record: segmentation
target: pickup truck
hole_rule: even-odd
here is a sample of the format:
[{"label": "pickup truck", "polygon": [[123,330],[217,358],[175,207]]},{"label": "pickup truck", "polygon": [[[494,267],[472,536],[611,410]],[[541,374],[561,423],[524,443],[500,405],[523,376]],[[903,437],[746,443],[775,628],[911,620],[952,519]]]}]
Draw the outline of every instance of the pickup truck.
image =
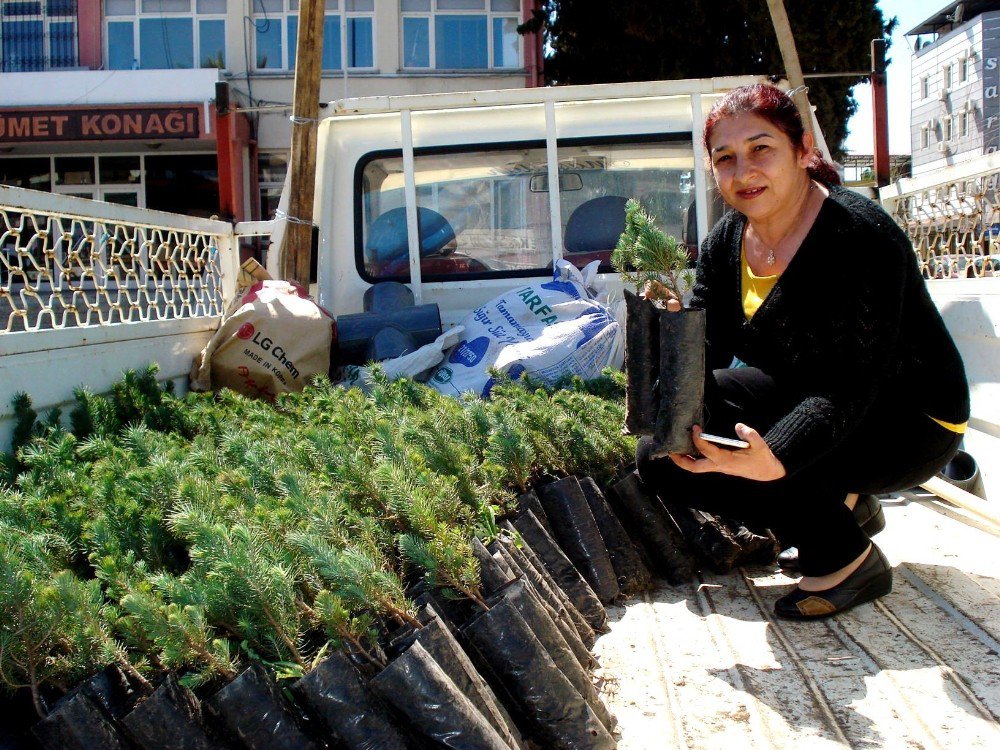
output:
[{"label": "pickup truck", "polygon": [[[335,315],[359,312],[365,290],[381,280],[401,281],[411,288],[417,303],[438,303],[446,327],[520,280],[547,276],[560,257],[582,266],[597,258],[611,288],[621,288],[606,262],[623,225],[624,199],[639,196],[667,230],[695,250],[720,212],[699,138],[703,119],[716,97],[751,77],[342,100],[332,103],[319,129],[314,219],[318,229],[315,295]],[[743,568],[723,576],[704,572],[689,585],[666,585],[611,610],[612,630],[597,642],[602,693],[619,720],[619,747],[624,750],[669,747],[1000,747],[1000,515],[982,500],[939,480],[932,487],[956,504],[920,489],[882,500],[890,525],[879,542],[897,567],[896,590],[881,601],[818,624],[775,621],[770,604],[794,582],[773,568]],[[0,444],[10,445],[13,393],[29,391],[39,412],[70,401],[74,386],[105,391],[123,370],[158,362],[161,376],[184,386],[194,356],[204,347],[236,292],[240,244],[265,235],[277,249],[288,217],[284,200],[276,221],[237,225],[0,186]],[[930,289],[965,357],[973,398],[973,417],[965,448],[978,459],[987,497],[1000,497],[1000,280],[985,273],[978,278],[929,280]],[[1000,158],[885,187],[877,198],[911,235],[925,265],[939,239],[913,208],[956,186],[987,201],[993,192],[973,187],[1000,172]],[[273,276],[282,265],[276,251],[265,260]],[[847,248],[842,261],[864,266]]]}]

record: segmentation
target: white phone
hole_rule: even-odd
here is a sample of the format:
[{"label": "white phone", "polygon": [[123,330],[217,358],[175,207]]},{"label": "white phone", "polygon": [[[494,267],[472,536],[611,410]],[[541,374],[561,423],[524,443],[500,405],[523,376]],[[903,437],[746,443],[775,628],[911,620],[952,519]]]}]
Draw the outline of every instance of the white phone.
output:
[{"label": "white phone", "polygon": [[750,448],[750,444],[745,441],[737,439],[714,435],[706,433],[702,433],[700,437],[707,441],[725,448],[736,449]]}]

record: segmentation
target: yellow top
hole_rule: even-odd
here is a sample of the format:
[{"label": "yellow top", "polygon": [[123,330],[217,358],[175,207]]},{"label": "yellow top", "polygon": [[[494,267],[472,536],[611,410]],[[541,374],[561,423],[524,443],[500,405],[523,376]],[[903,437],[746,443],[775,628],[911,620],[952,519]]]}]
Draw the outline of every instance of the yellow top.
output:
[{"label": "yellow top", "polygon": [[773,288],[779,278],[778,274],[766,276],[756,276],[750,268],[745,256],[745,252],[741,251],[742,285],[742,294],[743,308],[746,319],[750,320],[759,308]]},{"label": "yellow top", "polygon": [[956,423],[952,423],[941,420],[928,415],[935,422],[952,432],[959,434],[963,434],[966,432],[968,423],[967,422],[958,424]]}]

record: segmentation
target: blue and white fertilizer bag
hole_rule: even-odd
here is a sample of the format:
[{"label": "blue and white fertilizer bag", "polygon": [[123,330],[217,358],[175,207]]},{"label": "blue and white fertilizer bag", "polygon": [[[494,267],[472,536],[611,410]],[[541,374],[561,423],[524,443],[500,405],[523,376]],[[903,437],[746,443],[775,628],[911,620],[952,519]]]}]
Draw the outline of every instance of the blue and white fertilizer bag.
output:
[{"label": "blue and white fertilizer bag", "polygon": [[615,313],[607,304],[607,293],[595,288],[599,261],[594,261],[581,271],[565,260],[559,260],[555,265],[552,281],[540,283],[535,282],[514,288],[472,312],[462,323],[463,338],[446,353],[443,361],[431,374],[427,383],[444,394],[456,396],[469,391],[487,398],[494,382],[489,370],[496,369],[516,379],[525,374],[551,385],[564,376],[573,375],[586,379],[595,378],[607,367],[621,368],[624,358],[624,324],[615,314],[624,315],[623,304],[616,305]]}]

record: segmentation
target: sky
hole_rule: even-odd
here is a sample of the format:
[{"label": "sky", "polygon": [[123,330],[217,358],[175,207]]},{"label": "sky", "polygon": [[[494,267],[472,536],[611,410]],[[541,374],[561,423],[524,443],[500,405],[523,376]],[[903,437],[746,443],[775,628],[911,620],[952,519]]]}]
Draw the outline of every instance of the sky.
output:
[{"label": "sky", "polygon": [[[948,0],[879,0],[878,5],[886,19],[897,17],[898,23],[891,38],[891,43],[888,53],[890,63],[887,69],[889,142],[890,154],[909,154],[911,150],[909,127],[910,97],[910,59],[912,52],[912,40],[904,37],[905,33],[949,4]],[[871,91],[869,84],[855,86],[853,93],[860,107],[848,125],[850,132],[845,143],[845,150],[851,153],[868,154],[873,153],[873,141]]]}]

